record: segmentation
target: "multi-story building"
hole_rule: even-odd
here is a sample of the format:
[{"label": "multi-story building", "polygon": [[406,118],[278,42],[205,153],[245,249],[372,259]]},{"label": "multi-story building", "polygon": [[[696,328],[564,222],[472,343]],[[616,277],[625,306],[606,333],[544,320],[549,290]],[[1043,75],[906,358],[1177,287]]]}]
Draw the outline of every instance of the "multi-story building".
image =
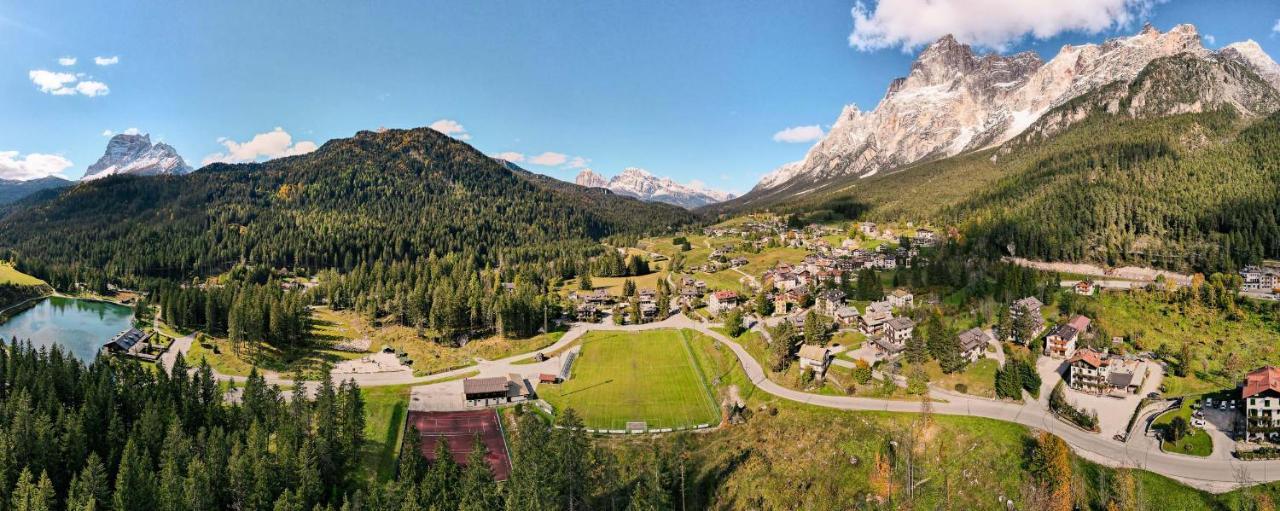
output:
[{"label": "multi-story building", "polygon": [[1250,439],[1265,438],[1271,434],[1280,431],[1280,368],[1266,366],[1251,372],[1247,374],[1242,389],[1241,397],[1244,401],[1244,405],[1246,424],[1246,436]]}]

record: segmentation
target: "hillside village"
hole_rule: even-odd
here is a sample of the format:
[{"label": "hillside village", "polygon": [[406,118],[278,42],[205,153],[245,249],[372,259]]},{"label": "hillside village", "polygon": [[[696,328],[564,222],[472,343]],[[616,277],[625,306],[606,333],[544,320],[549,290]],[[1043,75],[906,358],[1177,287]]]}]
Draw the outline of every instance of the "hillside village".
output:
[{"label": "hillside village", "polygon": [[[1061,420],[1120,442],[1155,442],[1164,450],[1200,456],[1268,456],[1279,451],[1268,442],[1280,439],[1271,417],[1280,417],[1280,405],[1259,396],[1280,396],[1280,372],[1265,366],[1248,373],[1234,367],[1236,390],[1185,393],[1190,353],[1170,353],[1163,343],[1154,352],[1131,335],[1114,335],[1097,324],[1089,300],[1153,293],[1175,296],[1190,289],[1160,278],[1148,282],[1126,281],[1124,286],[1106,285],[1104,277],[1026,271],[1028,282],[1014,285],[1031,292],[999,302],[974,299],[956,286],[927,283],[931,263],[945,257],[945,230],[907,224],[878,226],[872,223],[790,225],[775,216],[756,215],[700,229],[701,233],[640,240],[634,247],[618,249],[619,255],[653,264],[654,287],[639,288],[628,278],[617,286],[570,290],[576,321],[645,324],[683,313],[742,341],[780,383],[804,392],[903,399],[929,391],[1037,403]],[[1214,276],[1215,286],[1225,286],[1243,298],[1273,296],[1278,271],[1271,267],[1245,267],[1238,276]],[[1210,287],[1201,276],[1192,285]]]}]

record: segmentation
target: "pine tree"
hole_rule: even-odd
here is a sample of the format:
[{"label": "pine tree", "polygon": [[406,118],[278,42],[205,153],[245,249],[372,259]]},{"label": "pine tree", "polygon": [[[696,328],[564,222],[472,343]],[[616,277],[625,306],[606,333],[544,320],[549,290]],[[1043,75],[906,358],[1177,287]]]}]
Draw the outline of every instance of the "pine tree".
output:
[{"label": "pine tree", "polygon": [[474,438],[472,451],[468,455],[466,466],[462,474],[460,489],[460,511],[490,511],[502,508],[500,496],[487,460],[488,448],[478,435]]},{"label": "pine tree", "polygon": [[90,453],[81,471],[73,477],[68,491],[67,508],[73,511],[82,511],[90,509],[107,510],[108,499],[112,497],[107,473],[97,453]]},{"label": "pine tree", "polygon": [[929,359],[929,352],[926,346],[924,335],[917,330],[913,330],[906,343],[905,349],[905,353],[907,361],[912,364],[923,364]]},{"label": "pine tree", "polygon": [[113,509],[119,510],[128,509],[155,509],[155,504],[150,463],[145,454],[137,445],[133,438],[129,437],[126,443],[117,472],[115,490],[113,497]]}]

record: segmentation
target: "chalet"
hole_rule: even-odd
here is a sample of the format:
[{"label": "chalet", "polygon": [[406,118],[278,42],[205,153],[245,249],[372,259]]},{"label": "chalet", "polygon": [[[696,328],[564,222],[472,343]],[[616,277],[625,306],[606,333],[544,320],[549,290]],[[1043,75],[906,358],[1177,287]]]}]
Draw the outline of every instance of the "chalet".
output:
[{"label": "chalet", "polygon": [[856,326],[858,324],[860,315],[856,309],[852,307],[845,306],[836,310],[833,316],[838,324],[844,327]]},{"label": "chalet", "polygon": [[891,307],[886,301],[872,303],[867,306],[864,312],[860,317],[860,327],[864,334],[869,335],[879,333],[883,330],[885,324],[893,318]]},{"label": "chalet", "polygon": [[910,318],[902,317],[895,317],[886,323],[884,329],[885,336],[895,343],[904,345],[911,337],[915,324]]},{"label": "chalet", "polygon": [[1041,311],[1043,304],[1039,299],[1033,296],[1029,296],[1015,301],[1010,308],[1010,316],[1016,325],[1023,313],[1029,314],[1031,322],[1031,331],[1030,338],[1024,339],[1016,338],[1016,334],[1011,338],[1016,342],[1024,344],[1029,344],[1031,340],[1037,337],[1045,328],[1045,322]]},{"label": "chalet", "polygon": [[906,343],[897,343],[887,336],[882,334],[877,334],[868,337],[866,342],[868,347],[874,350],[875,354],[880,358],[891,360],[897,358],[905,351]]},{"label": "chalet", "polygon": [[1046,338],[1044,354],[1053,358],[1070,358],[1075,354],[1076,346],[1079,336],[1079,331],[1067,323],[1058,326],[1050,332]]},{"label": "chalet", "polygon": [[603,289],[593,291],[589,291],[581,293],[578,296],[583,302],[597,305],[606,304],[614,303],[614,298]]},{"label": "chalet", "polygon": [[824,374],[832,358],[829,348],[814,345],[804,345],[800,347],[798,354],[801,370],[810,369],[816,374],[820,376]]},{"label": "chalet", "polygon": [[640,302],[638,306],[642,320],[648,321],[657,317],[658,308],[655,302]]},{"label": "chalet", "polygon": [[877,232],[876,228],[876,224],[869,222],[862,222],[858,224],[858,229],[862,234],[870,236],[874,236]]},{"label": "chalet", "polygon": [[1275,268],[1255,266],[1247,266],[1239,272],[1242,278],[1242,289],[1250,291],[1260,291],[1273,292],[1280,287],[1280,271]]},{"label": "chalet", "polygon": [[736,307],[740,304],[741,300],[740,296],[734,291],[723,290],[712,293],[708,299],[707,304],[708,310],[714,314],[718,314]]},{"label": "chalet", "polygon": [[788,314],[801,303],[808,294],[798,288],[779,293],[774,294],[774,315],[783,315]]},{"label": "chalet", "polygon": [[732,267],[740,267],[749,264],[749,260],[744,257],[736,257],[732,259],[731,258],[730,263]]},{"label": "chalet", "polygon": [[1087,280],[1077,281],[1073,286],[1073,290],[1076,294],[1086,296],[1091,296],[1095,293],[1097,286],[1093,281]]},{"label": "chalet", "polygon": [[1280,368],[1266,366],[1248,373],[1241,388],[1241,398],[1244,402],[1246,437],[1250,439],[1265,438],[1280,430]]},{"label": "chalet", "polygon": [[651,288],[643,289],[638,291],[638,299],[642,302],[652,302],[656,301],[657,291]]},{"label": "chalet", "polygon": [[1074,390],[1099,395],[1116,395],[1133,394],[1139,391],[1146,376],[1145,364],[1136,359],[1129,359],[1115,355],[1109,356],[1088,348],[1077,350],[1068,362],[1067,384]]},{"label": "chalet", "polygon": [[903,309],[908,309],[914,307],[914,295],[906,290],[898,288],[890,292],[886,298],[892,307]]},{"label": "chalet", "polygon": [[984,358],[989,341],[989,337],[986,332],[976,327],[959,334],[959,341],[962,357],[972,362],[976,362],[979,358]]},{"label": "chalet", "polygon": [[144,332],[136,328],[131,328],[118,334],[112,340],[103,346],[103,350],[115,354],[123,354],[136,356],[142,353],[147,347],[152,334]]},{"label": "chalet", "polygon": [[520,375],[511,374],[506,377],[463,378],[463,392],[466,403],[471,406],[488,406],[527,400],[533,394],[527,382]]},{"label": "chalet", "polygon": [[575,312],[577,321],[591,322],[598,321],[600,313],[599,309],[595,304],[587,303],[582,303],[577,305]]},{"label": "chalet", "polygon": [[932,246],[936,244],[938,240],[937,234],[931,230],[922,228],[918,229],[913,239],[914,243],[921,246]]},{"label": "chalet", "polygon": [[844,306],[846,296],[843,290],[833,288],[831,289],[826,289],[818,293],[816,303],[824,314],[832,317],[838,309]]},{"label": "chalet", "polygon": [[679,300],[681,305],[692,307],[696,305],[697,301],[701,297],[701,293],[694,287],[690,286],[682,289],[680,293]]}]

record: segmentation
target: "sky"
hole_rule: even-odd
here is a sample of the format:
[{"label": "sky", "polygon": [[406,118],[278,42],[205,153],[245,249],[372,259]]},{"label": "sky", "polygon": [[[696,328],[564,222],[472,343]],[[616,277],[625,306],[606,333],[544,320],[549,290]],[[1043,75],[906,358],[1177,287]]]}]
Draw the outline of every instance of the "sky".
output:
[{"label": "sky", "polygon": [[1245,39],[1257,40],[1267,52],[1280,58],[1280,0],[911,0],[782,2],[754,0],[644,1],[447,1],[297,2],[0,1],[0,178],[28,179],[52,174],[77,180],[101,155],[111,134],[140,132],[171,145],[195,168],[213,161],[257,161],[311,151],[326,141],[369,129],[429,126],[537,172],[568,180],[584,167],[609,177],[632,165],[681,181],[742,193],[775,167],[801,158],[847,104],[873,109],[892,78],[904,75],[922,47],[948,32],[984,51],[1008,53],[1031,49],[1050,59],[1063,44],[1080,44],[1138,32],[1145,21],[1164,31],[1179,23],[1195,23],[1210,49]]}]

